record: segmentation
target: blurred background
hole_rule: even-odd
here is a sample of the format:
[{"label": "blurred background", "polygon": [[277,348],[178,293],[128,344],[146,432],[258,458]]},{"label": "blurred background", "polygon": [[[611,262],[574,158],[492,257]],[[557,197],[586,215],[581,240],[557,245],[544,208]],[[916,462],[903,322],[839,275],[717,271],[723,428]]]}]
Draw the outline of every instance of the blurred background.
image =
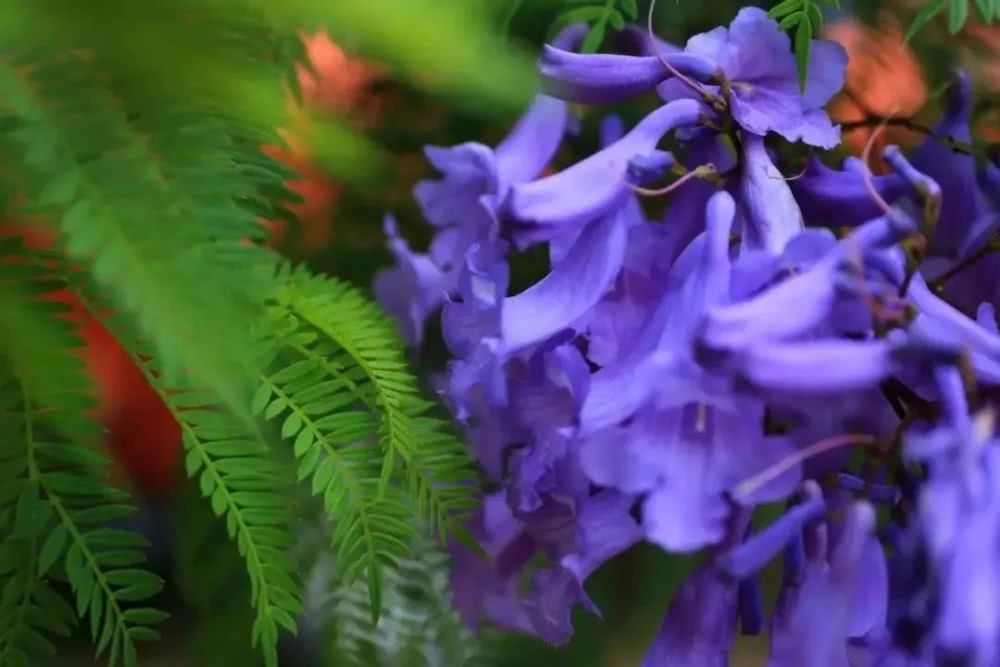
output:
[{"label": "blurred background", "polygon": [[[295,220],[266,221],[274,248],[319,270],[369,287],[375,272],[390,262],[382,230],[383,214],[392,211],[413,248],[424,249],[430,234],[410,194],[415,182],[432,174],[420,150],[425,144],[450,145],[471,140],[491,144],[504,135],[532,84],[520,68],[510,96],[474,83],[475,67],[488,61],[488,54],[473,52],[475,31],[443,30],[420,23],[424,15],[408,12],[403,3],[375,2],[341,13],[337,32],[303,28],[299,37],[310,67],[295,65],[300,104],[275,81],[275,93],[326,122],[318,132],[302,113],[292,112],[290,126],[281,128],[287,147],[263,147],[299,172],[287,185],[302,199],[294,208]],[[153,565],[168,582],[164,594],[153,603],[173,616],[163,627],[164,641],[150,645],[141,663],[150,667],[257,664],[258,656],[249,648],[247,592],[237,554],[200,553],[201,534],[215,530],[206,505],[182,478],[179,428],[115,340],[100,324],[80,313],[80,327],[87,344],[85,360],[99,390],[100,414],[120,481],[134,488],[143,505],[136,525],[153,541]],[[830,109],[836,121],[858,121],[874,114],[907,116],[929,125],[937,115],[949,71],[958,65],[970,71],[977,87],[977,141],[1000,142],[1000,28],[983,26],[974,12],[961,33],[949,36],[943,20],[933,21],[906,46],[901,36],[925,0],[843,0],[840,10],[827,12],[826,36],[842,43],[851,55],[846,88]],[[593,577],[588,589],[603,613],[603,620],[581,613],[575,617],[576,634],[571,646],[551,649],[530,638],[489,638],[494,665],[564,665],[606,667],[636,665],[655,632],[675,588],[697,559],[667,556],[650,546],[627,553]],[[486,1],[482,29],[493,31],[497,41],[530,65],[560,8],[556,0]],[[661,0],[654,19],[660,36],[678,44],[697,33],[730,21],[739,7],[755,3],[715,0],[700,3]],[[573,162],[596,146],[596,128],[604,110],[581,110],[581,132],[567,141],[557,158],[557,166]],[[282,665],[313,665],[315,636],[308,632],[283,646]],[[544,254],[531,253],[516,260],[512,289],[516,290],[545,270]],[[415,364],[425,376],[441,366],[446,356],[434,329]],[[759,665],[763,638],[740,638],[736,665]],[[69,663],[63,655],[51,665],[91,665],[89,639],[81,633]],[[43,245],[46,241],[30,219],[7,216],[2,223]],[[845,134],[844,152],[860,152],[870,130],[862,128]],[[880,141],[912,145],[920,136],[893,126]],[[650,108],[648,98],[615,109],[631,121]],[[455,86],[439,86],[434,73],[456,80]],[[458,69],[463,63],[474,70],[463,75]],[[649,5],[640,1],[640,17]],[[483,70],[484,79],[498,74]]]}]

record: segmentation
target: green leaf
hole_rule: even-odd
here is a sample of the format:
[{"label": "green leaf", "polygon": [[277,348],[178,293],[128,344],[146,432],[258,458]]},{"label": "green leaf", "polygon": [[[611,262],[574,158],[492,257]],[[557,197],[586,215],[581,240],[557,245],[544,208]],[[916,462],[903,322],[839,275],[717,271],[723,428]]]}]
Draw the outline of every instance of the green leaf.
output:
[{"label": "green leaf", "polygon": [[932,0],[920,10],[913,20],[905,36],[904,41],[908,42],[928,23],[945,8],[947,0]]},{"label": "green leaf", "polygon": [[50,504],[42,500],[39,494],[40,490],[37,484],[24,484],[18,499],[15,511],[15,520],[12,535],[16,538],[30,538],[46,530],[48,522],[52,514],[52,508]]},{"label": "green leaf", "polygon": [[812,31],[814,35],[821,32],[825,22],[822,11],[817,4],[809,4],[807,7],[807,15],[812,24]]},{"label": "green leaf", "polygon": [[975,7],[982,21],[987,24],[992,23],[994,8],[992,4],[994,0],[974,0]]},{"label": "green leaf", "polygon": [[950,34],[956,34],[963,28],[968,18],[968,0],[950,0],[949,4],[948,21],[948,29]]},{"label": "green leaf", "polygon": [[792,13],[802,13],[804,0],[784,0],[769,10],[768,14],[771,18],[778,19]]},{"label": "green leaf", "polygon": [[44,576],[47,572],[63,554],[63,550],[67,539],[67,530],[61,525],[55,527],[46,539],[39,553],[38,562],[38,576]]},{"label": "green leaf", "polygon": [[795,42],[795,50],[800,90],[805,90],[808,74],[810,51],[813,32],[813,28],[808,19],[800,23],[796,31]]},{"label": "green leaf", "polygon": [[580,49],[581,53],[595,53],[603,42],[605,37],[606,29],[606,24],[602,23],[597,23],[591,27]]},{"label": "green leaf", "polygon": [[138,625],[152,625],[160,623],[171,617],[168,613],[156,609],[148,608],[133,608],[124,611],[124,617],[127,622]]},{"label": "green leaf", "polygon": [[251,410],[253,415],[260,415],[267,406],[271,396],[269,386],[265,384],[261,384],[256,389],[252,399],[252,405]]},{"label": "green leaf", "polygon": [[796,26],[806,18],[806,14],[801,12],[798,12],[788,15],[779,22],[779,29],[783,31],[787,31],[791,28]]},{"label": "green leaf", "polygon": [[604,9],[597,6],[586,6],[572,9],[561,14],[558,18],[557,25],[562,26],[579,22],[584,23],[589,23],[598,21],[603,19],[604,13]]},{"label": "green leaf", "polygon": [[293,412],[288,415],[283,424],[281,431],[281,437],[284,439],[288,439],[297,434],[302,425],[301,419],[297,413]]}]

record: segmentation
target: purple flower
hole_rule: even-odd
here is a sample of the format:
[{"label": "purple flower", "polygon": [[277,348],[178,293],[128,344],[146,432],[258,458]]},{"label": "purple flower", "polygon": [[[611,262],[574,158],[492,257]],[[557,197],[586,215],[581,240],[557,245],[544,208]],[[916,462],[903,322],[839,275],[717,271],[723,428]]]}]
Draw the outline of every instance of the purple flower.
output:
[{"label": "purple flower", "polygon": [[[635,56],[608,54],[579,54],[546,45],[539,63],[543,90],[549,94],[568,101],[586,104],[598,104],[619,101],[653,89],[657,85],[672,75],[656,55]],[[717,67],[715,61],[693,54],[682,52],[673,47],[670,51],[661,49],[661,54],[668,63],[683,74],[707,81],[715,74]]]},{"label": "purple flower", "polygon": [[716,566],[727,576],[740,581],[756,573],[781,552],[803,529],[805,525],[822,517],[827,509],[823,498],[814,483],[808,483],[805,487],[803,502],[794,505],[778,519],[765,529],[753,535],[745,542],[721,554],[716,560]]},{"label": "purple flower", "polygon": [[446,301],[442,314],[442,331],[445,342],[452,353],[461,359],[467,357],[476,349],[480,347],[483,340],[498,338],[501,325],[502,309],[509,283],[509,267],[506,260],[506,244],[499,242],[491,244],[477,244],[469,248],[464,261],[464,269],[458,276],[456,293]]},{"label": "purple flower", "polygon": [[450,148],[430,146],[424,150],[428,160],[444,177],[440,180],[424,180],[416,185],[414,194],[427,220],[437,227],[455,227],[451,234],[467,242],[447,244],[453,253],[450,258],[436,257],[438,261],[460,259],[469,243],[493,240],[497,233],[495,215],[512,185],[529,181],[538,176],[549,162],[560,144],[566,128],[568,112],[565,102],[540,94],[508,136],[494,149],[479,143],[469,142]]},{"label": "purple flower", "polygon": [[[736,412],[698,403],[638,416],[629,426],[612,428],[595,434],[582,442],[581,461],[584,470],[593,482],[635,495],[644,494],[642,513],[647,539],[671,551],[692,551],[718,542],[723,536],[731,507],[725,495],[739,483],[794,454],[793,445],[784,438],[763,436],[758,428],[762,415],[762,406],[744,405]],[[798,480],[798,467],[792,467],[753,495],[753,502],[772,500],[788,495]]]},{"label": "purple flower", "polygon": [[[540,61],[545,90],[579,102],[613,101],[656,87],[666,102],[626,133],[615,115],[603,119],[600,150],[554,175],[538,178],[566,130],[566,103],[543,95],[495,150],[474,142],[427,152],[443,178],[419,185],[415,194],[436,232],[428,256],[414,253],[386,221],[397,266],[377,280],[377,295],[401,321],[408,341],[419,342],[424,319],[441,305],[443,338],[452,356],[440,386],[493,488],[470,527],[487,558],[456,550],[453,587],[462,617],[561,644],[570,640],[575,607],[600,613],[586,591],[587,578],[607,561],[643,540],[672,553],[710,552],[675,596],[643,666],[726,666],[737,623],[746,634],[770,628],[770,667],[927,667],[941,663],[988,667],[1000,663],[1000,491],[1000,447],[993,416],[1000,405],[1000,330],[995,313],[1000,264],[987,257],[971,268],[959,266],[997,235],[997,165],[990,163],[977,175],[971,160],[930,139],[911,158],[893,146],[883,154],[893,173],[869,178],[868,167],[851,157],[836,171],[813,159],[803,177],[789,182],[778,172],[772,134],[820,147],[832,147],[840,135],[821,108],[843,83],[844,51],[816,40],[803,95],[787,37],[762,9],[746,8],[728,26],[696,36],[681,51],[630,28],[614,38],[632,55],[578,55],[550,46]],[[669,191],[664,213],[651,220],[639,186],[711,163],[720,179],[687,179]],[[508,294],[519,248],[547,243],[548,271],[518,294]],[[962,78],[936,133],[968,142],[969,89]],[[760,572],[783,553],[782,585],[774,608],[764,606]],[[748,530],[755,506],[788,499],[787,510],[767,527]],[[930,277],[960,269],[942,290]],[[671,65],[696,83],[671,77]]]},{"label": "purple flower", "polygon": [[845,510],[846,517],[839,539],[828,560],[823,552],[814,552],[807,557],[803,579],[792,599],[787,598],[780,614],[774,619],[769,667],[797,667],[801,665],[814,665],[818,667],[843,667],[849,664],[847,658],[848,639],[852,634],[852,612],[856,613],[854,592],[858,581],[868,566],[863,559],[875,525],[875,515],[871,506],[864,503],[855,503]]},{"label": "purple flower", "polygon": [[607,561],[640,541],[642,537],[641,529],[629,513],[632,502],[631,498],[611,491],[602,491],[583,502],[579,512],[575,549],[561,558],[558,566],[537,573],[533,582],[534,592],[528,602],[529,616],[540,635],[555,644],[566,643],[572,632],[570,618],[573,607],[578,603],[594,614],[599,614],[599,610],[586,593],[582,585],[590,575]]},{"label": "purple flower", "polygon": [[[839,129],[831,123],[823,107],[843,85],[847,56],[841,45],[825,40],[813,40],[805,91],[800,93],[795,60],[791,52],[789,38],[761,8],[742,8],[728,28],[720,27],[692,37],[685,46],[685,53],[716,63],[724,76],[729,90],[729,111],[734,119],[745,131],[762,137],[773,131],[786,139],[824,148],[832,148],[840,142]],[[663,99],[673,99],[679,94],[688,95],[676,81],[669,81],[659,89]]]},{"label": "purple flower", "polygon": [[740,199],[743,213],[742,246],[745,250],[765,250],[779,255],[788,242],[802,231],[804,225],[801,213],[787,182],[772,162],[765,148],[763,137],[745,132],[740,134],[743,147],[740,182]]},{"label": "purple flower", "polygon": [[[437,180],[423,180],[414,187],[414,195],[427,221],[437,228],[428,254],[413,253],[399,235],[394,222],[387,232],[398,267],[381,272],[376,278],[376,298],[399,322],[407,344],[420,345],[426,319],[441,306],[445,292],[455,289],[466,260],[466,254],[476,245],[494,245],[498,239],[499,229],[497,213],[512,186],[536,178],[554,156],[568,127],[570,113],[565,101],[539,94],[504,140],[494,149],[477,142],[467,142],[450,148],[427,146],[424,151],[428,160],[443,177]],[[566,28],[555,41],[569,49],[582,40],[586,26],[574,25]]]},{"label": "purple flower", "polygon": [[711,310],[708,314],[701,332],[701,339],[709,348],[737,350],[746,349],[757,343],[792,339],[816,331],[826,324],[841,290],[839,278],[844,271],[850,279],[852,272],[855,280],[866,281],[851,266],[870,257],[870,252],[894,243],[913,230],[912,221],[883,218],[874,220],[858,229],[834,246],[817,262],[807,270],[776,284],[751,299]]},{"label": "purple flower", "polygon": [[986,328],[947,302],[932,293],[920,275],[914,277],[909,293],[911,302],[917,314],[909,329],[912,336],[919,340],[932,341],[939,346],[968,351],[973,366],[980,375],[980,379],[991,384],[1000,383],[1000,336],[991,328]]},{"label": "purple flower", "polygon": [[702,397],[701,372],[695,366],[693,356],[694,336],[702,315],[711,307],[727,300],[729,289],[729,234],[735,213],[735,205],[729,193],[720,192],[712,196],[705,209],[706,231],[678,258],[667,277],[665,292],[637,335],[632,351],[596,373],[592,381],[589,395],[582,408],[581,425],[585,433],[616,424],[627,418],[657,394],[667,399],[661,406],[682,404]]},{"label": "purple flower", "polygon": [[380,271],[375,278],[374,290],[377,300],[396,317],[405,341],[408,345],[419,346],[422,340],[424,323],[429,315],[441,306],[448,286],[444,272],[426,255],[413,252],[406,241],[399,234],[396,222],[392,215],[386,215],[384,225],[390,248],[397,263],[395,267]]},{"label": "purple flower", "polygon": [[469,626],[476,628],[484,618],[492,623],[513,631],[530,632],[531,625],[518,593],[517,576],[535,550],[535,546],[508,508],[501,494],[489,494],[483,500],[483,505],[470,527],[472,534],[479,540],[484,552],[482,556],[457,545],[452,548],[454,563],[451,575],[451,585],[455,607]]},{"label": "purple flower", "polygon": [[801,399],[808,396],[834,394],[873,388],[893,373],[900,365],[896,352],[900,346],[886,339],[867,342],[831,338],[802,342],[786,342],[758,343],[741,352],[733,365],[734,372],[752,387],[768,396],[784,394]]},{"label": "purple flower", "polygon": [[[847,226],[856,226],[879,216],[882,212],[877,203],[871,196],[864,183],[863,171],[865,166],[857,164],[857,158],[848,158],[842,170],[831,169],[816,158],[811,158],[803,175],[789,183],[806,221],[830,227]],[[891,203],[910,192],[910,185],[896,173],[873,176],[872,181],[875,190],[884,200]]]},{"label": "purple flower", "polygon": [[587,363],[579,349],[571,343],[565,343],[550,349],[541,349],[526,360],[519,359],[512,362],[509,371],[510,403],[513,415],[521,427],[538,433],[561,430],[575,425],[580,408],[589,390],[590,370]]},{"label": "purple flower", "polygon": [[605,217],[587,226],[560,263],[543,279],[528,289],[504,301],[500,332],[505,351],[512,352],[546,339],[569,327],[594,306],[604,295],[620,271],[624,256],[627,238],[625,209],[607,212]]},{"label": "purple flower", "polygon": [[672,129],[698,122],[701,113],[697,103],[689,100],[682,100],[664,106],[650,114],[622,138],[593,155],[554,175],[513,187],[506,211],[518,222],[515,238],[523,244],[552,239],[555,235],[603,216],[620,207],[624,195],[628,193],[627,173],[630,161],[636,156],[650,154],[663,136]]},{"label": "purple flower", "polygon": [[[688,665],[702,667],[727,667],[733,642],[738,600],[738,587],[736,583],[719,575],[712,562],[708,560],[697,568],[688,578],[676,594],[653,642],[641,663],[641,667],[672,667],[676,665]],[[742,537],[749,522],[749,513],[736,511],[726,530],[726,540],[717,547],[721,550],[737,543]]]},{"label": "purple flower", "polygon": [[972,94],[970,80],[966,73],[959,71],[955,75],[945,115],[933,128],[935,137],[929,137],[917,148],[912,157],[913,165],[938,185],[943,196],[940,213],[940,221],[931,240],[931,246],[935,251],[947,254],[954,254],[967,237],[973,225],[985,211],[976,180],[975,157],[954,150],[937,137],[949,137],[959,142],[970,143],[972,139],[969,127],[969,119],[972,109]]},{"label": "purple flower", "polygon": [[1000,494],[996,491],[1000,478],[1000,449],[994,437],[994,415],[987,411],[970,420],[962,381],[956,368],[941,368],[936,377],[944,409],[944,423],[923,437],[912,438],[907,444],[908,455],[928,462],[928,479],[920,491],[919,516],[927,552],[936,574],[938,608],[933,637],[935,655],[941,658],[976,665],[996,664],[1000,642],[1000,579],[996,577],[995,559],[1000,547]]},{"label": "purple flower", "polygon": [[[789,139],[829,149],[839,143],[839,130],[832,125],[822,108],[843,85],[846,53],[838,44],[824,40],[812,40],[809,70],[805,92],[800,93],[795,62],[787,36],[764,11],[756,8],[743,8],[728,28],[718,28],[691,38],[683,52],[664,53],[662,57],[681,73],[703,82],[725,79],[730,113],[743,129],[761,137],[773,131]],[[572,101],[590,104],[616,101],[644,92],[666,80],[660,87],[661,96],[668,100],[692,95],[655,56],[583,55],[547,48],[539,64],[545,90],[558,97]],[[709,95],[720,95],[719,86],[704,86]]]}]

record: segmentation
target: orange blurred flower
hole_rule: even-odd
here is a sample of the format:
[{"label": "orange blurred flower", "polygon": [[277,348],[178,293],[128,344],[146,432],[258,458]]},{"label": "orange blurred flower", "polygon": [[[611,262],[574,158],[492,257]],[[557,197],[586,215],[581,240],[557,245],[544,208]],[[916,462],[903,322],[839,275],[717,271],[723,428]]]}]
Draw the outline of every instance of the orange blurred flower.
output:
[{"label": "orange blurred flower", "polygon": [[[302,66],[297,66],[297,79],[302,91],[305,111],[340,112],[355,108],[366,101],[365,93],[370,85],[380,75],[374,66],[347,55],[324,31],[302,35],[312,70]],[[303,129],[294,127],[281,133],[290,149],[286,150],[273,146],[265,146],[264,151],[295,169],[300,177],[287,183],[288,188],[302,198],[303,202],[289,207],[300,224],[303,245],[306,250],[316,250],[326,246],[331,240],[334,208],[339,194],[339,188],[335,181],[312,162],[308,147],[302,141]],[[283,222],[265,221],[271,232],[273,245],[281,246],[286,239],[287,229]],[[303,113],[293,110],[292,117],[293,125],[300,125],[308,122]]]},{"label": "orange blurred flower", "polygon": [[[882,21],[879,29],[870,28],[853,19],[843,19],[830,24],[825,32],[825,36],[843,45],[849,55],[844,90],[831,104],[830,113],[835,122],[846,123],[865,120],[869,114],[881,116],[913,116],[925,105],[928,94],[919,62],[913,52],[903,41],[903,34],[898,24],[887,15]],[[877,140],[873,154],[878,155],[887,144],[911,144],[920,141],[920,135],[900,127],[889,127]],[[865,127],[844,133],[844,143],[853,153],[861,153],[874,129]]]},{"label": "orange blurred flower", "polygon": [[[826,37],[843,44],[849,56],[844,92],[833,101],[829,113],[836,122],[847,123],[865,119],[866,114],[912,116],[919,112],[928,99],[928,92],[917,56],[903,41],[902,29],[890,15],[884,14],[877,29],[867,27],[853,19],[843,19],[830,24],[825,32]],[[951,39],[957,40],[959,65],[967,70],[982,89],[992,94],[1000,89],[1000,26],[982,24],[974,15],[960,33]],[[875,152],[876,156],[889,143],[911,145],[920,141],[922,135],[899,127],[891,127],[876,141]],[[995,110],[982,116],[974,129],[974,134],[985,141],[997,141],[1000,137],[1000,118]],[[844,144],[854,153],[860,153],[874,129],[866,127],[844,133]]]}]

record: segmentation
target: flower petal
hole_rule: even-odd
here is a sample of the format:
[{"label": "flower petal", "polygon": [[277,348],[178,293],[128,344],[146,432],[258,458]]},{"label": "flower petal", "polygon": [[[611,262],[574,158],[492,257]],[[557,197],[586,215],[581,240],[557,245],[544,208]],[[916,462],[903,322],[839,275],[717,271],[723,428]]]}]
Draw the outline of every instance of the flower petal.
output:
[{"label": "flower petal", "polygon": [[385,226],[390,248],[396,260],[396,266],[380,271],[374,278],[374,290],[377,301],[396,319],[407,345],[419,346],[422,340],[425,323],[430,314],[437,310],[443,302],[446,290],[446,277],[428,255],[413,252],[406,241],[400,236],[395,221],[391,216],[386,216]]},{"label": "flower petal", "polygon": [[865,342],[837,339],[825,339],[815,341],[772,343],[760,342],[750,347],[740,355],[737,365],[739,375],[756,389],[771,393],[778,393],[798,396],[827,395],[876,387],[896,369],[895,346],[883,340]]},{"label": "flower petal", "polygon": [[620,209],[587,227],[562,262],[547,276],[538,283],[518,295],[508,298],[504,304],[501,325],[501,331],[505,352],[510,353],[543,340],[570,326],[600,300],[619,271],[624,257],[626,238],[625,217]]},{"label": "flower petal", "polygon": [[444,304],[442,314],[442,335],[449,350],[456,356],[461,358],[469,356],[479,345],[482,339],[499,337],[501,331],[502,311],[509,281],[509,267],[506,261],[506,244],[499,242],[492,244],[477,244],[471,247],[466,257],[465,267],[459,277],[458,294]]},{"label": "flower petal", "polygon": [[808,73],[803,99],[805,106],[810,109],[819,109],[825,105],[843,88],[848,60],[847,52],[841,44],[828,40],[812,40],[810,47],[810,53]]},{"label": "flower petal", "polygon": [[740,183],[740,193],[743,212],[742,247],[746,250],[766,250],[779,255],[788,242],[803,230],[804,224],[801,212],[788,184],[769,157],[762,137],[742,131],[743,156]]},{"label": "flower petal", "polygon": [[505,138],[494,150],[499,181],[503,184],[499,190],[502,195],[506,187],[535,179],[551,161],[563,139],[567,126],[569,110],[565,102],[546,95],[538,95],[531,106]]},{"label": "flower petal", "polygon": [[535,241],[548,239],[561,228],[585,223],[603,215],[614,206],[627,191],[626,177],[629,161],[636,155],[650,153],[664,134],[679,126],[697,123],[700,114],[699,105],[692,100],[682,100],[664,105],[646,117],[619,141],[557,174],[513,188],[509,200],[508,212],[526,228],[517,235],[524,241]]},{"label": "flower petal", "polygon": [[[853,169],[835,170],[826,166],[818,159],[812,157],[804,174],[789,184],[806,220],[812,223],[833,227],[859,225],[880,215],[881,209],[868,192],[861,172]],[[875,191],[890,204],[910,191],[908,184],[896,173],[872,176]]]},{"label": "flower petal", "polygon": [[493,151],[487,146],[474,142],[467,142],[451,148],[429,146],[425,148],[425,154],[434,167],[444,175],[441,180],[424,180],[417,183],[413,193],[426,219],[433,224],[439,226],[447,225],[470,224],[470,216],[478,221],[486,215],[481,209],[480,197],[484,194],[495,194],[499,192],[500,179],[496,166]]},{"label": "flower petal", "polygon": [[[917,149],[912,156],[913,165],[940,186],[943,198],[939,224],[932,239],[933,247],[952,253],[968,234],[970,225],[980,216],[977,191],[975,157],[951,149],[947,144],[929,136]],[[969,125],[972,103],[971,81],[966,73],[958,72],[955,77],[945,114],[934,128],[934,136],[939,137],[949,137],[957,141],[968,143],[972,141]]]},{"label": "flower petal", "polygon": [[[605,104],[623,100],[651,90],[671,74],[656,55],[636,56],[608,54],[579,54],[546,45],[539,61],[543,92],[570,102],[586,104]],[[682,52],[661,54],[671,65],[683,74],[707,81],[716,69],[715,63],[699,56]]]}]

